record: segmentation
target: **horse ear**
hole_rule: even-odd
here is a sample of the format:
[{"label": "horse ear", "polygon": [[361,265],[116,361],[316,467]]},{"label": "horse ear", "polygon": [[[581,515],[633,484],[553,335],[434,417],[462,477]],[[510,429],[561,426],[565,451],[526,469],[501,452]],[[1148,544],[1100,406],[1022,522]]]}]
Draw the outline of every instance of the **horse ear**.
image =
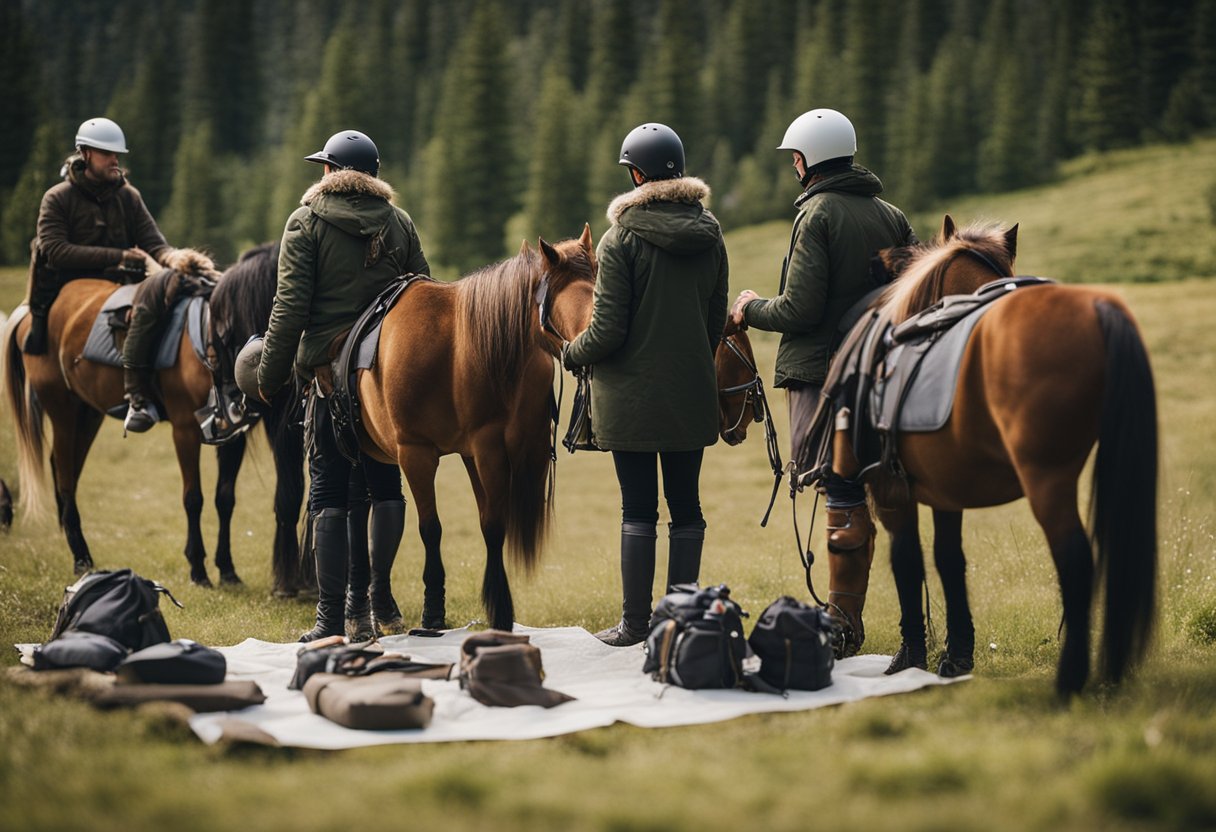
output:
[{"label": "horse ear", "polygon": [[583,232],[579,239],[579,241],[589,253],[594,253],[594,249],[591,229],[588,223],[585,223]]},{"label": "horse ear", "polygon": [[947,212],[944,216],[941,232],[941,240],[944,242],[954,237],[956,232],[956,226],[951,216]]},{"label": "horse ear", "polygon": [[541,237],[539,240],[539,245],[541,250],[551,267],[557,267],[561,259],[560,255],[554,247],[547,242]]},{"label": "horse ear", "polygon": [[1017,240],[1018,224],[1014,224],[1010,229],[1006,231],[1004,235],[1005,243],[1005,247],[1009,255],[1011,262],[1016,258]]},{"label": "horse ear", "polygon": [[522,240],[522,242],[518,255],[524,255],[530,253],[532,250],[529,242],[526,238]]}]

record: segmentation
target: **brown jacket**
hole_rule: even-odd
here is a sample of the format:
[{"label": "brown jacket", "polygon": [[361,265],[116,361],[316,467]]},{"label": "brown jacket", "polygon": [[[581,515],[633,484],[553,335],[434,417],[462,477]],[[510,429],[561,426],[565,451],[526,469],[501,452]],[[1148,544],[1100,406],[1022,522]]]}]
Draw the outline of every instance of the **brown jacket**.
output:
[{"label": "brown jacket", "polygon": [[37,227],[37,244],[51,269],[59,270],[61,280],[100,275],[107,269],[121,263],[124,250],[137,245],[159,262],[170,249],[137,190],[124,179],[113,185],[96,185],[84,177],[84,162],[77,155],[68,160],[65,181],[54,186],[46,192],[41,203]]}]

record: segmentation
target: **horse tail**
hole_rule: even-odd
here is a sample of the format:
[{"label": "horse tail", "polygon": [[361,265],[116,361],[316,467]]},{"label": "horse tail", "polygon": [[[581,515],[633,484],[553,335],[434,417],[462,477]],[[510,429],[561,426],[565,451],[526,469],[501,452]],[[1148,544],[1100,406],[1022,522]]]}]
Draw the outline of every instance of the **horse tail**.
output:
[{"label": "horse tail", "polygon": [[513,563],[530,573],[539,561],[552,516],[552,506],[549,496],[550,456],[547,441],[543,447],[525,447],[521,453],[509,454],[510,480],[506,535],[508,548]]},{"label": "horse tail", "polygon": [[49,505],[44,458],[43,410],[39,401],[27,381],[20,347],[16,335],[19,318],[14,315],[7,321],[0,343],[0,356],[3,360],[2,376],[9,408],[13,416],[16,439],[20,502],[27,518],[38,518],[45,514]]},{"label": "horse tail", "polygon": [[1143,657],[1151,636],[1154,616],[1157,563],[1157,523],[1158,429],[1154,381],[1146,349],[1135,324],[1122,304],[1100,299],[1094,304],[1105,342],[1107,357],[1098,450],[1093,472],[1091,504],[1092,533],[1098,552],[1098,580],[1105,579],[1105,617],[1100,652],[1101,671],[1107,680],[1117,682]]}]

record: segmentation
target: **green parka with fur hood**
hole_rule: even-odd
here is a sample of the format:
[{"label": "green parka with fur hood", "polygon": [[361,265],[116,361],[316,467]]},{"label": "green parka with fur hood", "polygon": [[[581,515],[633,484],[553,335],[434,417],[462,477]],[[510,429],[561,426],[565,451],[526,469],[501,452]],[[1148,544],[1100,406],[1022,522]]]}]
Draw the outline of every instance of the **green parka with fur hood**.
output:
[{"label": "green parka with fur hood", "polygon": [[718,433],[717,395],[713,353],[726,321],[728,293],[728,259],[718,220],[701,203],[710,195],[708,185],[694,177],[649,182],[613,200],[607,212],[612,226],[597,246],[598,270],[592,319],[588,329],[571,343],[564,358],[568,367],[593,366],[592,418],[597,442],[604,449],[625,451],[686,451],[715,444]]},{"label": "green parka with fur hood", "polygon": [[289,218],[282,238],[276,293],[258,372],[258,387],[269,396],[289,382],[293,361],[297,370],[307,378],[312,368],[331,361],[337,339],[350,328],[361,313],[389,283],[406,273],[429,274],[429,267],[410,216],[393,204],[394,190],[381,179],[353,170],[338,170],[326,175],[303,195],[300,206]]}]

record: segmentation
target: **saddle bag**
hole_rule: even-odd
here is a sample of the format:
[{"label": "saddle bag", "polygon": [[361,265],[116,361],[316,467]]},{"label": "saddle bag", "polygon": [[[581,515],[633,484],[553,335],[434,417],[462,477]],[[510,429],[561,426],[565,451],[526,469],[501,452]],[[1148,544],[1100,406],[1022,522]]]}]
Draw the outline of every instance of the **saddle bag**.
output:
[{"label": "saddle bag", "polygon": [[488,706],[514,707],[524,705],[537,705],[547,708],[573,700],[571,696],[544,688],[542,683],[544,676],[540,650],[529,642],[529,636],[494,630],[489,630],[469,636],[462,644],[459,679],[462,689],[467,690],[476,701]]},{"label": "saddle bag", "polygon": [[116,671],[119,683],[132,684],[140,683],[188,685],[209,685],[222,683],[226,675],[226,659],[220,652],[189,640],[180,639],[175,641],[151,646],[127,656],[118,666]]},{"label": "saddle bag", "polygon": [[404,730],[425,728],[430,723],[434,709],[434,701],[421,692],[422,681],[405,673],[386,672],[367,677],[351,677],[339,674],[318,673],[310,677],[303,690],[311,711],[347,728],[363,730]]},{"label": "saddle bag", "polygon": [[810,606],[789,596],[782,596],[770,604],[760,616],[748,640],[753,653],[762,660],[758,674],[763,681],[780,690],[818,690],[830,685],[834,658],[832,643],[835,625],[825,609]]},{"label": "saddle bag", "polygon": [[178,607],[182,606],[163,585],[138,575],[129,569],[89,573],[67,588],[49,641],[53,641],[69,631],[93,633],[113,639],[133,651],[170,640],[169,631],[158,606],[159,594],[165,594]]},{"label": "saddle bag", "polygon": [[108,636],[85,632],[68,631],[58,638],[36,647],[33,653],[33,667],[35,671],[54,670],[83,667],[102,672],[112,672],[128,655],[128,648]]},{"label": "saddle bag", "polygon": [[660,600],[651,618],[651,631],[646,642],[646,659],[643,669],[657,681],[689,689],[728,689],[745,685],[742,663],[748,649],[743,634],[742,617],[747,614],[729,597],[730,590],[725,584],[699,589],[693,584],[674,586],[675,591]]}]

